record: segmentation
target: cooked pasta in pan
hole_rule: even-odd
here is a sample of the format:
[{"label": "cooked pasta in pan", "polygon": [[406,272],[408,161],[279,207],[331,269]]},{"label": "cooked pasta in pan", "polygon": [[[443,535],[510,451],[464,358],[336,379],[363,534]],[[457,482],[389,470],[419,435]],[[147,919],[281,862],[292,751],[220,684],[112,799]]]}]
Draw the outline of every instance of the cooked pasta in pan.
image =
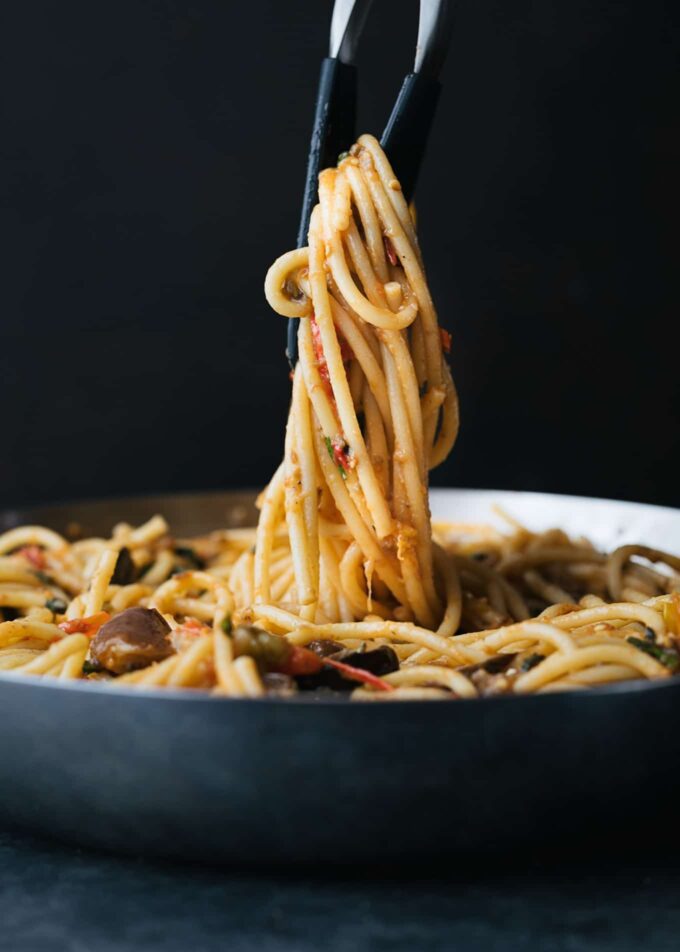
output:
[{"label": "cooked pasta in pan", "polygon": [[0,669],[11,673],[108,681],[116,685],[202,689],[232,697],[330,693],[355,699],[468,698],[489,694],[573,690],[637,678],[666,678],[680,668],[680,558],[643,546],[624,546],[607,555],[557,529],[538,534],[513,523],[503,532],[487,526],[431,525],[427,474],[449,454],[458,433],[458,401],[447,362],[452,337],[439,323],[426,280],[413,218],[391,166],[376,140],[365,135],[319,178],[319,203],[312,214],[308,247],[281,256],[268,272],[264,291],[275,312],[300,321],[283,461],[261,496],[257,529],[219,531],[193,540],[176,539],[160,514],[141,527],[119,524],[108,538],[65,539],[45,527],[25,526],[0,535]]}]

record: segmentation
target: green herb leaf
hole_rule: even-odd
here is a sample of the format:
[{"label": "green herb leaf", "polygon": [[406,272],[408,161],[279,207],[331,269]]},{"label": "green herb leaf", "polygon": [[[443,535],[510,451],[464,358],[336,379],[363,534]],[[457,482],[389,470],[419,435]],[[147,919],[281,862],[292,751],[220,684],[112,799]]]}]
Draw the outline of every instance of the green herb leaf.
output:
[{"label": "green herb leaf", "polygon": [[326,436],[324,439],[327,449],[329,456],[334,463],[336,463],[338,469],[343,479],[347,479],[347,474],[343,467],[338,463],[336,461],[334,449],[332,441],[330,437]]},{"label": "green herb leaf", "polygon": [[63,599],[56,597],[49,598],[46,603],[46,607],[55,614],[64,614],[67,609],[67,604]]},{"label": "green herb leaf", "polygon": [[660,646],[632,636],[627,638],[627,641],[635,647],[647,654],[653,657],[675,674],[680,668],[680,653],[674,649]]},{"label": "green herb leaf", "polygon": [[82,673],[86,675],[96,673],[100,670],[99,666],[88,660],[84,660],[82,668]]},{"label": "green herb leaf", "polygon": [[232,622],[230,616],[226,616],[223,620],[220,627],[226,635],[231,635],[232,631]]},{"label": "green herb leaf", "polygon": [[525,658],[521,663],[520,668],[523,672],[529,671],[541,662],[545,656],[539,653],[533,653]]}]

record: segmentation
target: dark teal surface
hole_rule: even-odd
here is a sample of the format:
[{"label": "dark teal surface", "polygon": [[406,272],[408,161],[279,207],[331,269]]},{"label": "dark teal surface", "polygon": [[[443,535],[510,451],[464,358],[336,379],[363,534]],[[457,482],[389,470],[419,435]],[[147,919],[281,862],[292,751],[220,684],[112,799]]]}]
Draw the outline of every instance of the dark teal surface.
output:
[{"label": "dark teal surface", "polygon": [[[676,849],[628,855],[624,833],[616,854],[599,849],[597,858],[587,853],[548,858],[508,857],[475,866],[452,857],[442,869],[403,868],[328,877],[319,872],[297,875],[278,873],[256,875],[118,858],[71,849],[17,835],[0,832],[0,949],[7,952],[208,952],[215,950],[271,952],[337,952],[446,950],[604,952],[678,950],[680,930],[680,867]],[[649,837],[658,843],[659,831],[650,823]]]}]

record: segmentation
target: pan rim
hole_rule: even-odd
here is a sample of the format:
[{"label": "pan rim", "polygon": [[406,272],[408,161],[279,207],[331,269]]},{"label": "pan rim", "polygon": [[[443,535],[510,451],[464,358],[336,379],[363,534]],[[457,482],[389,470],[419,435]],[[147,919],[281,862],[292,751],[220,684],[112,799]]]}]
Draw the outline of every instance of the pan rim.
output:
[{"label": "pan rim", "polygon": [[492,704],[557,703],[553,699],[578,699],[587,704],[588,699],[676,688],[680,689],[680,676],[657,679],[643,679],[619,682],[591,687],[585,690],[571,689],[543,694],[536,693],[495,695],[467,698],[456,698],[452,701],[401,698],[384,702],[369,700],[350,701],[346,696],[305,696],[304,692],[288,697],[267,696],[258,698],[235,698],[217,695],[197,689],[174,689],[166,687],[121,686],[103,681],[80,681],[0,672],[0,689],[3,684],[11,684],[29,689],[54,691],[102,697],[127,699],[132,698],[188,702],[216,705],[251,705],[280,707],[327,707],[346,706],[366,708],[441,707],[482,704],[485,708]]},{"label": "pan rim", "polygon": [[435,707],[457,707],[461,704],[483,705],[485,709],[490,705],[540,703],[544,705],[566,701],[587,704],[591,700],[605,696],[631,695],[680,688],[680,677],[670,677],[653,680],[623,681],[580,690],[557,691],[546,694],[499,694],[486,697],[456,698],[452,701],[438,699],[402,698],[384,702],[365,700],[350,701],[349,697],[323,697],[295,694],[291,697],[270,697],[252,698],[224,697],[205,691],[182,688],[121,686],[103,681],[62,681],[58,678],[43,678],[38,675],[16,674],[3,671],[0,675],[0,692],[4,684],[10,684],[30,690],[78,693],[83,697],[142,698],[148,701],[168,701],[206,705],[249,706],[255,704],[259,707],[328,707],[347,706],[364,708]]}]

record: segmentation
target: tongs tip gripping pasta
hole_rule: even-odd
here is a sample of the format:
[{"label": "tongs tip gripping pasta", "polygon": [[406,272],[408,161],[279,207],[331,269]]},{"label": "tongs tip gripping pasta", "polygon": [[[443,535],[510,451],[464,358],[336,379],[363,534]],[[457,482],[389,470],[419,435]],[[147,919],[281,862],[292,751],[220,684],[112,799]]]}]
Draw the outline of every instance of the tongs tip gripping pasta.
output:
[{"label": "tongs tip gripping pasta", "polygon": [[[358,41],[372,0],[336,0],[331,21],[329,56],[322,61],[297,242],[297,248],[306,246],[311,213],[317,200],[318,173],[324,168],[336,164],[339,155],[355,140],[357,72],[354,62]],[[451,23],[451,0],[420,0],[419,27],[413,71],[406,75],[382,136],[381,144],[399,176],[404,193],[412,196],[441,88],[438,78],[447,52]],[[292,368],[297,361],[297,318],[288,322],[287,357]]]}]

